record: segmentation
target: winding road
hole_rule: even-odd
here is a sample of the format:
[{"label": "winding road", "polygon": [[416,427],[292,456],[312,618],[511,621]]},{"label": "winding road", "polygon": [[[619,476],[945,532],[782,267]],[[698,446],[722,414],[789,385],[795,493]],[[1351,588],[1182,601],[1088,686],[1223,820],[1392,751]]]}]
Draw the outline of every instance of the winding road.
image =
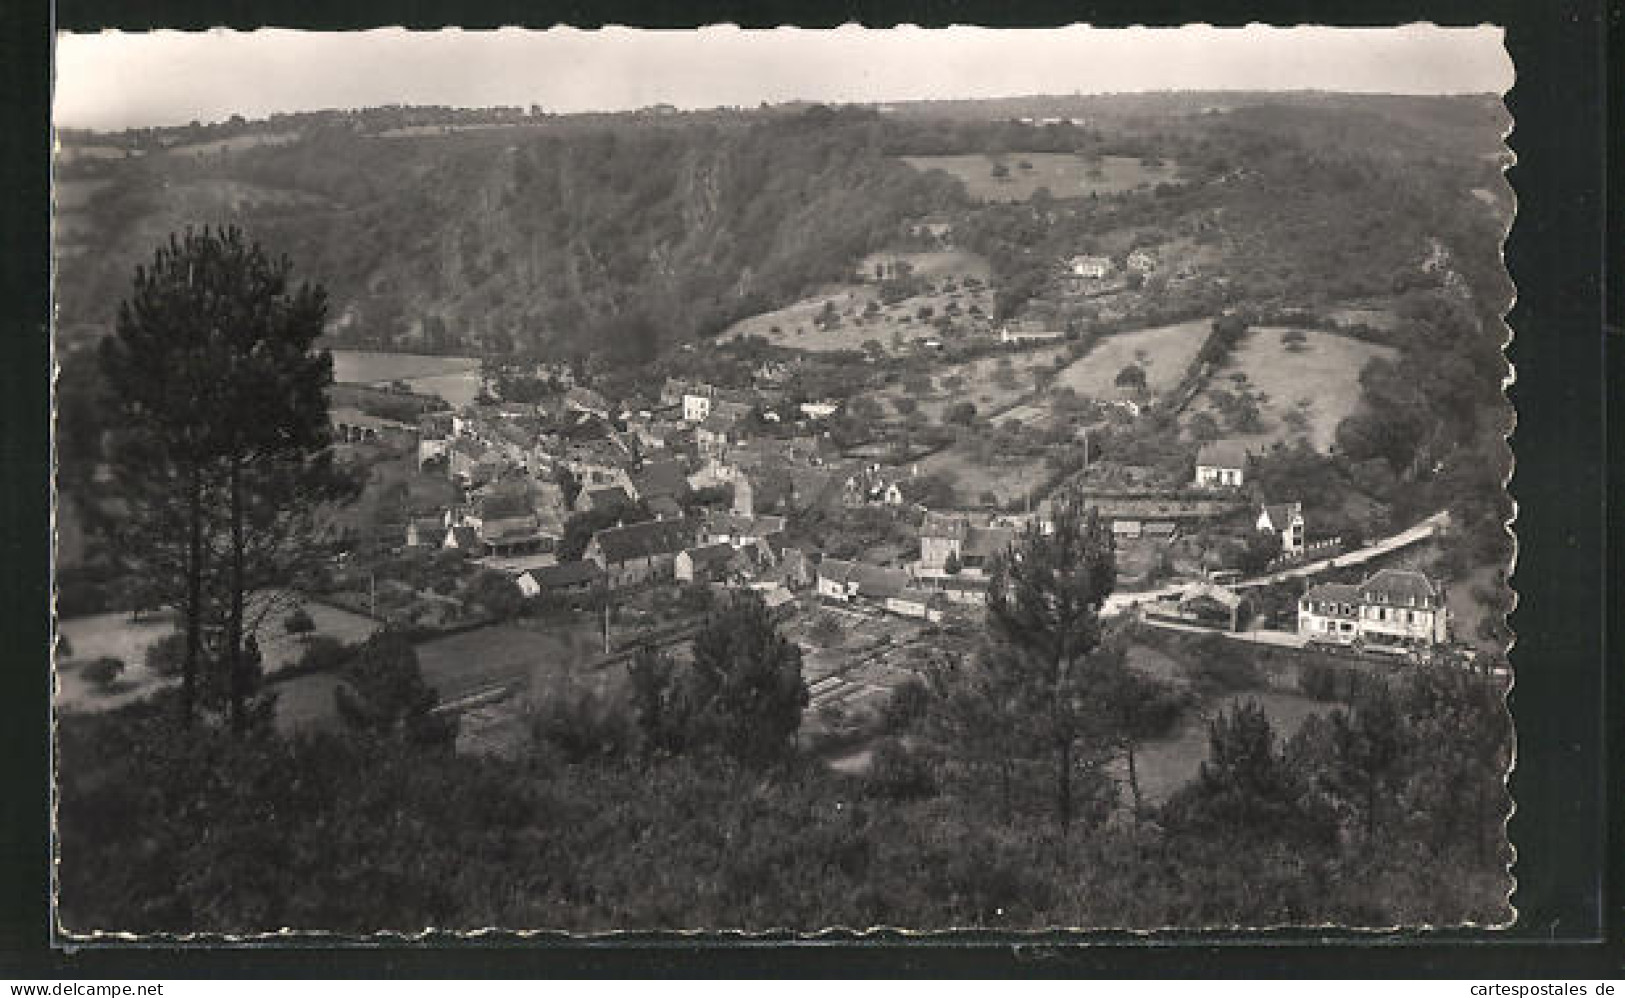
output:
[{"label": "winding road", "polygon": [[[1448,511],[1438,511],[1405,530],[1361,548],[1326,559],[1308,563],[1232,584],[1226,588],[1235,589],[1254,588],[1272,584],[1292,578],[1313,576],[1332,568],[1361,564],[1428,539],[1447,527],[1450,519]],[[1181,594],[1194,583],[1185,582],[1153,590],[1113,593],[1106,601],[1101,612],[1102,617],[1118,615],[1144,603]]]}]

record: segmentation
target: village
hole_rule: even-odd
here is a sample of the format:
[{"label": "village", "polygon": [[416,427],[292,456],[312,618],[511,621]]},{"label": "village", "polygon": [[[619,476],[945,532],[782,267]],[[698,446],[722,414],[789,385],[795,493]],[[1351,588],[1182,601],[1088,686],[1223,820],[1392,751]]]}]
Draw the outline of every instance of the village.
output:
[{"label": "village", "polygon": [[[1150,359],[1112,349],[1131,330],[1062,355],[1071,366],[1109,365],[1116,382],[1097,399],[1064,392],[1010,395],[1005,412],[1020,415],[1058,398],[1089,420],[1053,447],[1077,455],[1044,479],[1022,467],[1020,493],[985,491],[976,502],[932,470],[929,427],[904,419],[901,450],[885,436],[851,433],[855,420],[883,424],[860,376],[825,397],[808,395],[803,376],[819,355],[764,347],[744,336],[688,348],[690,368],[729,371],[729,385],[679,376],[635,387],[561,363],[487,372],[479,399],[455,409],[394,384],[336,385],[333,419],[340,448],[372,469],[366,498],[332,517],[324,540],[337,554],[312,596],[385,624],[472,640],[483,623],[499,630],[515,622],[571,634],[572,675],[623,664],[637,646],[680,646],[718,594],[745,589],[758,594],[807,652],[811,732],[828,726],[852,733],[902,685],[917,679],[932,647],[977,632],[994,560],[1027,529],[1049,532],[1056,505],[1075,497],[1098,514],[1117,548],[1119,584],[1104,610],[1163,630],[1217,633],[1254,646],[1340,654],[1385,664],[1473,660],[1473,646],[1454,630],[1444,582],[1398,557],[1449,529],[1442,512],[1367,538],[1339,536],[1348,519],[1257,483],[1249,472],[1269,441],[1199,432],[1178,437],[1184,454],[1140,466],[1090,453],[1092,438],[1126,433],[1206,391],[1217,366],[1188,344],[1191,370],[1154,379],[1117,372],[1117,358],[1142,371]],[[944,330],[978,364],[998,369],[1070,340],[1028,319]],[[1055,264],[1059,295],[1120,293],[1158,266],[1153,255],[1138,249],[1121,260],[1080,255]],[[508,663],[441,690],[456,709],[485,710],[534,684],[534,655],[512,650]],[[933,374],[966,369],[936,337],[922,337],[898,363]],[[1238,337],[1232,316],[1179,327],[1196,341]],[[380,401],[426,409],[415,422],[374,416]],[[529,385],[526,402],[497,397],[503,385]],[[923,451],[910,450],[909,428],[926,439]],[[941,252],[941,229],[922,232]],[[892,398],[898,413],[919,411]]]},{"label": "village", "polygon": [[354,107],[65,135],[59,160],[52,615],[64,925],[186,933],[303,930],[750,928],[1493,924],[1506,906],[1504,821],[1513,539],[1500,238],[1511,219],[1505,108],[1494,97],[1174,91],[948,100],[757,100],[712,108]]}]

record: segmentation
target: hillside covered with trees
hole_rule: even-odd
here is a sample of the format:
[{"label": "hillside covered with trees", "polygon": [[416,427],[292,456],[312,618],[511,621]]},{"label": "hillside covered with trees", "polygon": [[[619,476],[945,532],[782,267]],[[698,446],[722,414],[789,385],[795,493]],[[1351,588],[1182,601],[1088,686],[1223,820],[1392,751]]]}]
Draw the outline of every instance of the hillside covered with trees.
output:
[{"label": "hillside covered with trees", "polygon": [[[356,346],[465,354],[541,356],[598,346],[634,362],[846,278],[864,255],[896,240],[909,220],[936,213],[960,220],[965,244],[990,257],[1006,304],[1016,308],[1037,280],[1032,271],[1114,229],[1222,242],[1236,276],[1230,297],[1263,299],[1391,293],[1396,272],[1413,271],[1435,236],[1459,257],[1488,245],[1470,190],[1501,187],[1499,160],[1478,143],[1447,142],[1438,136],[1495,135],[1499,104],[1477,98],[1392,99],[1287,95],[1218,109],[1192,95],[1183,101],[1120,101],[1075,119],[997,118],[998,101],[974,117],[927,117],[936,104],[907,105],[886,114],[864,107],[791,106],[754,112],[558,117],[498,108],[474,117],[444,109],[384,109],[194,127],[171,135],[95,137],[124,146],[124,158],[62,160],[58,206],[67,224],[58,277],[63,330],[105,330],[127,273],[153,243],[188,225],[238,223],[303,262],[332,291],[335,342]],[[908,167],[902,156],[1025,153],[1151,158],[1177,164],[1183,182],[1110,197],[981,205],[952,176]]]}]

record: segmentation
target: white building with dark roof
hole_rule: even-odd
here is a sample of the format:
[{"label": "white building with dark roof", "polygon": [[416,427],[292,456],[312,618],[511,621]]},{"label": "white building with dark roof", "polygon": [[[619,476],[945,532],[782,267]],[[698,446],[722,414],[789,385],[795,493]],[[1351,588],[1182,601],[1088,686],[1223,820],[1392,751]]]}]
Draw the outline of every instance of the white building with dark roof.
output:
[{"label": "white building with dark roof", "polygon": [[1196,459],[1195,484],[1200,487],[1211,488],[1240,488],[1243,484],[1249,456],[1249,450],[1240,441],[1222,440],[1205,443],[1200,448]]},{"label": "white building with dark roof", "polygon": [[1444,589],[1419,572],[1399,569],[1382,569],[1356,585],[1329,583],[1312,588],[1299,600],[1298,633],[1312,641],[1349,645],[1358,643],[1394,647],[1428,647],[1449,640],[1448,610]]}]

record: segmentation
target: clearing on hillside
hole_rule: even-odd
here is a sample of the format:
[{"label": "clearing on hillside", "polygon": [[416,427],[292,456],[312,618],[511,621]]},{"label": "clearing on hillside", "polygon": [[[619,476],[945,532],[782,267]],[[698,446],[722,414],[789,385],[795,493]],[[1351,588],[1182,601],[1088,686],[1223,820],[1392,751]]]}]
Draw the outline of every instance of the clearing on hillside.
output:
[{"label": "clearing on hillside", "polygon": [[931,251],[885,250],[870,254],[859,262],[856,273],[862,281],[873,281],[876,277],[876,267],[902,263],[906,264],[914,276],[933,281],[939,281],[946,278],[961,282],[970,277],[985,283],[991,279],[991,265],[985,258],[968,250],[952,249]]},{"label": "clearing on hillside", "polygon": [[[866,342],[875,341],[889,354],[907,352],[916,338],[948,340],[992,332],[993,292],[985,284],[977,291],[957,290],[915,296],[887,306],[879,301],[877,288],[872,285],[843,284],[831,286],[786,307],[740,320],[720,334],[723,341],[746,336],[759,336],[776,346],[817,353],[861,350]],[[833,304],[837,321],[820,324],[818,320]],[[953,324],[953,331],[944,331],[935,323],[946,314]]]},{"label": "clearing on hillside", "polygon": [[1128,365],[1137,364],[1146,374],[1148,394],[1159,395],[1176,387],[1210,331],[1211,319],[1203,319],[1103,336],[1087,354],[1064,370],[1055,381],[1055,387],[1072,387],[1080,396],[1100,400],[1137,397],[1138,392],[1115,385],[1116,377]]},{"label": "clearing on hillside", "polygon": [[[1226,365],[1213,374],[1208,383],[1183,414],[1186,425],[1198,412],[1208,412],[1224,430],[1225,436],[1266,447],[1273,442],[1305,437],[1314,448],[1326,453],[1334,443],[1337,426],[1357,410],[1362,401],[1360,374],[1370,359],[1395,357],[1395,349],[1327,332],[1276,327],[1257,327],[1247,333]],[[1252,433],[1232,432],[1220,410],[1215,393],[1252,394],[1258,405],[1262,429]],[[1282,339],[1290,333],[1303,335],[1297,350]],[[1245,381],[1236,381],[1237,373],[1245,375]]]},{"label": "clearing on hillside", "polygon": [[931,370],[932,388],[930,393],[914,395],[907,384],[898,383],[875,395],[890,415],[895,409],[895,401],[906,396],[916,398],[920,412],[933,421],[940,421],[947,407],[962,402],[975,404],[977,420],[992,418],[1001,422],[1006,411],[1032,396],[1036,390],[1035,371],[1053,371],[1056,359],[1065,356],[1068,345],[1063,343],[1024,350],[1001,352],[960,363],[937,366]]},{"label": "clearing on hillside", "polygon": [[[983,154],[902,157],[910,166],[922,171],[939,169],[962,181],[969,195],[982,201],[1011,202],[1028,201],[1039,188],[1047,188],[1054,198],[1070,198],[1117,194],[1162,183],[1178,183],[1176,164],[1170,161],[1146,161],[1130,157],[1108,156],[1093,159],[1069,153],[1012,153],[996,157]],[[995,176],[1002,165],[1003,175]]]}]

